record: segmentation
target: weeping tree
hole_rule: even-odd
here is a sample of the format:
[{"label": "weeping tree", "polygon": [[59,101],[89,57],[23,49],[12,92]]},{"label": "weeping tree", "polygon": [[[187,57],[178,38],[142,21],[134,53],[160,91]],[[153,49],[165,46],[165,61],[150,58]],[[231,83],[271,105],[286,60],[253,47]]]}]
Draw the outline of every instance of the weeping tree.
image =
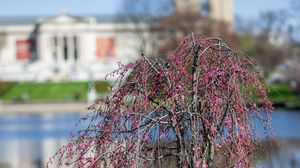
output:
[{"label": "weeping tree", "polygon": [[139,61],[125,65],[120,65],[120,68],[108,75],[118,76],[113,86],[111,95],[103,99],[99,99],[96,103],[90,106],[91,113],[83,119],[89,122],[88,127],[71,135],[72,139],[67,145],[63,147],[50,159],[50,163],[58,157],[58,166],[83,167],[196,167],[216,167],[220,164],[224,167],[251,167],[250,157],[254,152],[255,141],[259,138],[256,129],[256,124],[263,124],[267,132],[269,127],[269,116],[271,112],[272,106],[266,95],[265,85],[262,78],[253,61],[231,49],[218,38],[206,38],[197,34],[191,34],[180,42],[177,49],[169,54],[166,60],[150,59],[143,55]]}]

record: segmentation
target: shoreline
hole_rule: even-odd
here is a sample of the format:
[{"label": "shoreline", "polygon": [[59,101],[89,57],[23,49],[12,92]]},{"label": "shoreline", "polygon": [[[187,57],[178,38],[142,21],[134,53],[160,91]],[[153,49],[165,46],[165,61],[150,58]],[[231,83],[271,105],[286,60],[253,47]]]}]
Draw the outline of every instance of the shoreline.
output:
[{"label": "shoreline", "polygon": [[[73,102],[37,102],[17,103],[5,103],[0,101],[0,114],[6,114],[4,115],[15,114],[32,114],[53,113],[77,113],[75,112],[81,113],[89,111],[86,109],[93,103],[83,102],[85,101]],[[292,111],[296,111],[300,110],[300,108],[291,108],[284,106],[278,106],[274,103],[274,108],[278,110]]]},{"label": "shoreline", "polygon": [[87,107],[92,103],[82,102],[45,102],[43,103],[20,103],[16,104],[10,103],[8,104],[4,103],[0,103],[0,114],[10,115],[11,114],[34,114],[53,113],[62,113],[87,112]]}]

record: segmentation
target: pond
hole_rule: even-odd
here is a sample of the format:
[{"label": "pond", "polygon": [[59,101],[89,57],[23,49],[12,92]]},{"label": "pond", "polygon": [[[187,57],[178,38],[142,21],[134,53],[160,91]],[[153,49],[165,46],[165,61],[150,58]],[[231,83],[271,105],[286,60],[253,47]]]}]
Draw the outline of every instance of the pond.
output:
[{"label": "pond", "polygon": [[0,118],[0,167],[7,167],[18,168],[22,167],[27,168],[35,168],[44,167],[45,163],[47,162],[49,157],[55,153],[59,148],[61,146],[66,143],[69,137],[70,131],[75,129],[75,125],[78,120],[84,115],[79,113],[65,113],[61,114],[45,114],[41,115],[23,114],[14,114],[2,116]]},{"label": "pond", "polygon": [[[67,142],[71,131],[76,129],[75,125],[84,114],[82,113],[64,113],[60,114],[44,114],[40,115],[24,114],[13,114],[0,116],[0,167],[15,168],[23,167],[24,168],[39,168],[44,166],[50,156],[54,154],[58,149],[61,146]],[[268,157],[261,160],[257,161],[256,167],[300,167],[300,111],[293,111],[277,110],[272,114],[271,118],[275,134],[278,138],[283,150],[271,150],[276,152],[268,154]]]}]

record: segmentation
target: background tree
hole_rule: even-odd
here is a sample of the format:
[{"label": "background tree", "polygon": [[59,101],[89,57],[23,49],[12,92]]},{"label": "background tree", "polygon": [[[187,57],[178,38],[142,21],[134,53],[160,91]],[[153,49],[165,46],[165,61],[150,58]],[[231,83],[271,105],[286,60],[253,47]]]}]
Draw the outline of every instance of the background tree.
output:
[{"label": "background tree", "polygon": [[162,32],[160,38],[161,42],[158,50],[160,54],[165,55],[169,52],[177,48],[177,43],[191,32],[194,32],[208,35],[209,36],[221,37],[227,41],[228,45],[233,46],[235,45],[235,34],[229,29],[230,25],[229,25],[224,22],[213,20],[203,16],[199,13],[191,12],[175,12],[170,15],[161,17],[157,25],[158,29]]},{"label": "background tree", "polygon": [[227,41],[228,45],[234,46],[235,42],[235,34],[230,29],[227,23],[210,19],[206,16],[209,10],[208,7],[208,2],[204,3],[200,11],[188,10],[190,11],[181,10],[177,10],[175,0],[157,0],[153,1],[141,0],[125,0],[121,6],[120,13],[127,16],[129,22],[135,27],[133,34],[137,36],[137,40],[139,40],[139,52],[149,55],[158,55],[162,58],[166,58],[168,53],[176,48],[178,42],[191,32],[206,34],[206,35],[211,36],[221,37]]},{"label": "background tree", "polygon": [[274,74],[271,75],[270,80],[271,83],[289,83],[291,86],[292,91],[298,94],[300,93],[300,78],[299,74],[300,70],[300,58],[298,57],[294,57],[292,58],[287,60],[279,66],[277,68]]},{"label": "background tree", "polygon": [[257,139],[255,127],[260,122],[264,124],[266,129],[268,128],[269,115],[271,111],[271,104],[268,99],[260,76],[253,62],[246,57],[232,50],[219,39],[207,39],[197,34],[192,34],[181,41],[177,49],[170,53],[165,61],[157,59],[149,59],[143,55],[137,62],[122,66],[110,75],[119,75],[118,79],[112,88],[113,92],[110,96],[104,99],[100,99],[89,108],[94,111],[84,119],[89,121],[88,127],[76,134],[70,134],[73,138],[70,143],[61,149],[55,156],[59,156],[60,165],[69,165],[73,167],[185,167],[211,167],[219,165],[223,167],[251,167],[250,157],[254,151],[254,144]]},{"label": "background tree", "polygon": [[289,22],[290,15],[287,11],[282,10],[278,11],[268,11],[261,14],[258,20],[248,22],[236,22],[239,24],[236,30],[239,35],[237,39],[238,43],[238,49],[252,56],[264,69],[269,71],[274,69],[278,65],[288,58],[290,58],[293,54],[293,40],[289,34],[290,27]]},{"label": "background tree", "polygon": [[130,35],[135,37],[136,43],[135,41],[136,46],[135,47],[139,53],[145,53],[150,56],[150,55],[154,55],[157,53],[156,50],[157,45],[158,35],[156,27],[159,17],[164,15],[168,15],[173,9],[172,5],[173,1],[171,0],[157,0],[153,1],[143,0],[123,0],[122,4],[119,10],[120,17],[128,23],[131,23],[132,32]]}]

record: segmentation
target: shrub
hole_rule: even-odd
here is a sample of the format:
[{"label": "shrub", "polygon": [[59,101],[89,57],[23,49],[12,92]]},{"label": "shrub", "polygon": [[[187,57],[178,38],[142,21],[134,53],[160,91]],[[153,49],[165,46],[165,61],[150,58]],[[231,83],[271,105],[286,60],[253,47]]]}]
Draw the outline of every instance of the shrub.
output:
[{"label": "shrub", "polygon": [[96,81],[95,84],[95,88],[97,93],[105,93],[109,92],[109,87],[111,86],[110,82],[106,81]]},{"label": "shrub", "polygon": [[0,81],[0,98],[4,96],[16,83],[14,82],[6,82]]}]

